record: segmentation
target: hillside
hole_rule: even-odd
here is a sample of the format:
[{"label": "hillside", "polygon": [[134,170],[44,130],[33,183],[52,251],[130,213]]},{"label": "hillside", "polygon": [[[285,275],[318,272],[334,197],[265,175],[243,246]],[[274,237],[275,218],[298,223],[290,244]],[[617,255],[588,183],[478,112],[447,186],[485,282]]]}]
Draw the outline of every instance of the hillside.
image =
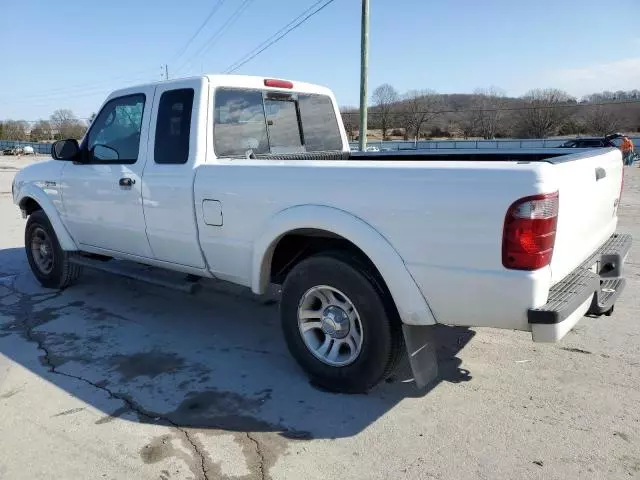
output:
[{"label": "hillside", "polygon": [[[479,90],[472,94],[440,94],[427,90],[412,91],[400,96],[390,85],[383,85],[374,90],[369,109],[369,135],[373,138],[382,138],[395,139],[429,138],[433,137],[480,138],[520,137],[527,138],[542,138],[558,135],[602,135],[616,131],[629,133],[640,132],[640,92],[636,90],[629,92],[606,92],[589,95],[579,100],[557,89],[534,90],[522,97],[508,97],[498,89]],[[348,132],[354,140],[358,135],[359,125],[359,108],[343,107],[341,111]]]}]

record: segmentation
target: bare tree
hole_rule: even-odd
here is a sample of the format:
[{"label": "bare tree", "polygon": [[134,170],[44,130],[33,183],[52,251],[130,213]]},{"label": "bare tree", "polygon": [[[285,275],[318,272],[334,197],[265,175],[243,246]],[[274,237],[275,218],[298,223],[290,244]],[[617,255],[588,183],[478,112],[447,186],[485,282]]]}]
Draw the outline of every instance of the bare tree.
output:
[{"label": "bare tree", "polygon": [[599,135],[605,135],[616,131],[620,126],[620,118],[612,109],[602,105],[596,105],[598,106],[588,107],[589,111],[585,117],[585,125],[588,132]]},{"label": "bare tree", "polygon": [[452,123],[449,127],[449,131],[456,137],[462,137],[466,139],[475,135],[477,130],[476,119],[474,113],[469,111],[461,113],[458,120]]},{"label": "bare tree", "polygon": [[373,91],[372,100],[375,107],[376,120],[379,124],[382,131],[383,140],[387,138],[387,131],[395,125],[393,125],[394,107],[400,98],[398,93],[392,85],[388,84],[382,84]]},{"label": "bare tree", "polygon": [[350,107],[344,107],[340,109],[343,123],[348,137],[351,142],[355,137],[355,133],[359,128],[359,113],[357,109]]},{"label": "bare tree", "polygon": [[56,138],[74,138],[78,139],[82,137],[86,130],[86,126],[75,116],[71,110],[65,109],[61,109],[54,111],[50,118],[51,125],[56,134]]},{"label": "bare tree", "polygon": [[522,97],[524,104],[520,114],[519,120],[521,133],[527,136],[537,138],[545,138],[555,133],[562,125],[565,120],[573,114],[573,109],[568,107],[571,101],[575,103],[575,99],[565,92],[557,89],[548,88],[550,89],[538,89],[530,91]]},{"label": "bare tree", "polygon": [[89,117],[87,120],[87,127],[90,127],[94,120],[95,120],[96,114],[94,111]]},{"label": "bare tree", "polygon": [[50,122],[42,119],[37,121],[31,130],[30,135],[31,140],[33,141],[52,140],[52,130]]},{"label": "bare tree", "polygon": [[28,122],[21,120],[7,120],[3,122],[2,135],[2,139],[9,140],[23,141],[28,139]]},{"label": "bare tree", "polygon": [[412,132],[416,143],[420,137],[421,131],[425,127],[441,113],[442,105],[441,97],[434,90],[412,90],[405,94],[402,101],[399,105],[399,118],[402,125],[405,130],[405,139],[409,137],[409,132]]},{"label": "bare tree", "polygon": [[503,124],[504,112],[506,93],[498,87],[493,86],[486,89],[476,89],[472,110],[473,125],[478,134],[485,139],[494,139],[501,128]]}]

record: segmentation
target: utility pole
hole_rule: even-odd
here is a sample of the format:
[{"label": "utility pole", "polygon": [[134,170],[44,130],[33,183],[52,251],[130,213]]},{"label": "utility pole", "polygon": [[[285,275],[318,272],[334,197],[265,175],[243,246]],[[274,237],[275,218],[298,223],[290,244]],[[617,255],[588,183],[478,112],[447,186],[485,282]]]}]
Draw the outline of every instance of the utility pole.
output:
[{"label": "utility pole", "polygon": [[169,80],[168,66],[169,65],[165,64],[165,80]]},{"label": "utility pole", "polygon": [[361,38],[361,69],[360,92],[360,119],[359,142],[359,147],[360,151],[365,151],[367,143],[368,118],[367,105],[367,87],[368,65],[369,27],[369,0],[362,0]]}]

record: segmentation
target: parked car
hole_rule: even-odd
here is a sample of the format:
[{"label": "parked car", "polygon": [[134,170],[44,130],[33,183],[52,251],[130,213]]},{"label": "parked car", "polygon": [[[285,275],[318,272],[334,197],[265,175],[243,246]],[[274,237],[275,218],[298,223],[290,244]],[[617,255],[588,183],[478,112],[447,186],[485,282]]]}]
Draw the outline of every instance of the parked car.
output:
[{"label": "parked car", "polygon": [[566,142],[560,145],[560,148],[595,148],[612,147],[616,147],[616,144],[612,140],[614,139],[603,137],[602,138],[596,137],[584,137],[566,141]]},{"label": "parked car", "polygon": [[10,147],[3,150],[3,155],[9,155],[7,156],[15,155],[19,155],[21,152],[21,148],[19,147],[17,147],[13,146],[15,147]]},{"label": "parked car", "polygon": [[336,101],[329,89],[306,83],[256,77],[209,75],[121,89],[109,95],[82,141],[64,140],[52,145],[53,160],[27,166],[13,179],[13,199],[27,219],[24,245],[31,270],[43,287],[65,289],[79,278],[83,268],[132,261],[200,277],[213,277],[249,287],[259,295],[271,284],[281,285],[281,325],[290,351],[315,384],[339,392],[364,392],[391,374],[406,347],[417,384],[422,385],[433,379],[438,367],[431,333],[436,323],[529,331],[537,342],[559,341],[585,314],[609,316],[623,287],[622,266],[631,245],[631,236],[615,234],[623,168],[619,150],[596,150],[571,154],[564,149],[517,149],[351,153]]}]

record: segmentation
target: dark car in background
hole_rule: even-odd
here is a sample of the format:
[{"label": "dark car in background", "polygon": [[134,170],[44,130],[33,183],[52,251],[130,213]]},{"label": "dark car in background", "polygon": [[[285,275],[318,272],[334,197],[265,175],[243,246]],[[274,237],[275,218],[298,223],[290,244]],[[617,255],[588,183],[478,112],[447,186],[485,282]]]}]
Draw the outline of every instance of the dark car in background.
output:
[{"label": "dark car in background", "polygon": [[617,147],[613,140],[620,137],[586,137],[569,140],[564,143],[560,145],[560,148],[596,148],[613,147]]}]

